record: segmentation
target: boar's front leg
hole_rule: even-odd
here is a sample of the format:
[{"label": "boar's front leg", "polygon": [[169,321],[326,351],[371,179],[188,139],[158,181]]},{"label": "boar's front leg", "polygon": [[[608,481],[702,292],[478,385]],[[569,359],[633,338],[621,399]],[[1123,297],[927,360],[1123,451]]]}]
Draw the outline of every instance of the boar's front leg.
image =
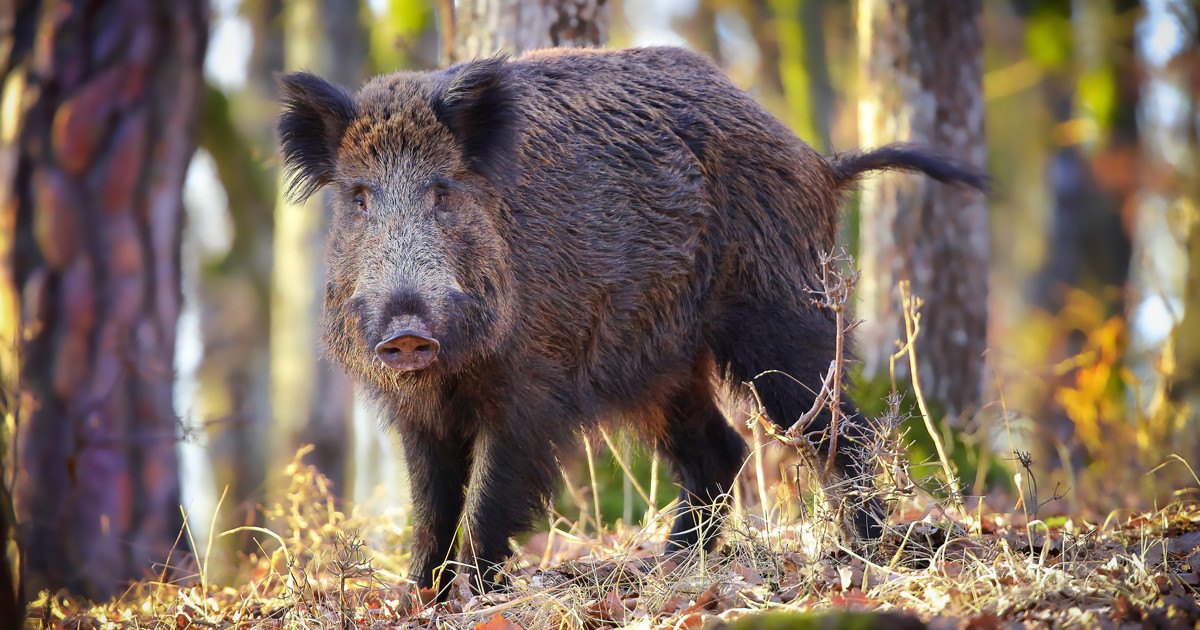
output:
[{"label": "boar's front leg", "polygon": [[486,591],[505,586],[500,568],[511,552],[510,539],[513,535],[531,529],[535,515],[543,513],[561,475],[556,457],[553,437],[538,432],[538,423],[527,416],[519,421],[491,423],[476,436],[473,452],[473,463],[468,488],[460,559],[465,568],[474,571],[470,586],[477,591]]},{"label": "boar's front leg", "polygon": [[465,486],[470,466],[469,445],[457,436],[440,436],[419,427],[404,427],[402,431],[402,438],[410,480],[413,509],[413,532],[411,546],[410,576],[414,577],[419,587],[436,589],[439,601],[445,598],[455,573],[449,563],[458,523],[463,509]]}]

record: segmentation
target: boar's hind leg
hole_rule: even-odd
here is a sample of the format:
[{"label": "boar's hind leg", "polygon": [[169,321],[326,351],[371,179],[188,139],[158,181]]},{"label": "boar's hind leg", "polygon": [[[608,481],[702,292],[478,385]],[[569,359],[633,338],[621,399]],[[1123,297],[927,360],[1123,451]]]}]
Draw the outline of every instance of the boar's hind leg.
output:
[{"label": "boar's hind leg", "polygon": [[699,546],[711,551],[719,529],[719,518],[725,507],[725,495],[730,491],[747,453],[745,442],[729,424],[715,403],[707,367],[708,362],[704,362],[706,370],[697,369],[690,386],[673,397],[665,409],[666,435],[658,447],[671,463],[680,487],[679,506],[667,547],[668,552]]},{"label": "boar's hind leg", "polygon": [[[786,429],[812,408],[823,379],[835,355],[835,323],[831,316],[822,311],[800,311],[768,304],[744,304],[728,310],[725,328],[710,344],[718,362],[733,382],[753,382],[767,415],[776,425]],[[869,429],[848,395],[843,393],[840,400],[843,415],[851,421],[840,426],[834,465],[842,477],[858,477],[863,464],[855,454],[855,445],[863,443]],[[878,538],[882,532],[879,516],[883,507],[873,498],[851,515],[856,535],[871,539]],[[816,436],[828,432],[832,415],[825,409],[807,426],[806,435]],[[826,456],[828,442],[819,444],[819,455]]]},{"label": "boar's hind leg", "polygon": [[505,586],[500,568],[511,552],[509,540],[513,535],[531,529],[535,515],[542,514],[561,477],[552,438],[536,433],[537,422],[528,421],[523,423],[509,423],[520,427],[515,431],[505,430],[504,422],[488,427],[477,436],[473,452],[473,463],[468,489],[460,562],[472,572],[471,587],[477,591],[488,591]]},{"label": "boar's hind leg", "polygon": [[449,562],[458,523],[463,507],[465,485],[470,464],[467,445],[460,440],[442,439],[418,429],[403,430],[402,438],[410,480],[413,509],[413,529],[410,574],[421,588],[436,588],[439,600],[446,598],[454,573]]}]

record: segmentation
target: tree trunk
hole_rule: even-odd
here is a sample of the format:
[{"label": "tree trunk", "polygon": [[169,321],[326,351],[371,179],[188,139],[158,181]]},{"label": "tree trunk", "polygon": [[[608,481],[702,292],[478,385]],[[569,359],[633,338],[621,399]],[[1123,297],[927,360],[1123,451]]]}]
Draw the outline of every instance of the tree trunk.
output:
[{"label": "tree trunk", "polygon": [[[1121,70],[1132,56],[1131,42],[1120,33],[1129,28],[1122,17],[1137,5],[1129,0],[1072,0],[1051,10],[1029,7],[1031,19],[1058,18],[1064,26],[1058,36],[1072,40],[1073,59],[1067,70],[1049,67],[1041,85],[1058,139],[1044,173],[1051,195],[1047,215],[1046,251],[1040,269],[1031,277],[1030,303],[1051,316],[1055,331],[1047,341],[1044,360],[1050,366],[1080,354],[1101,324],[1120,315],[1126,303],[1124,291],[1131,264],[1130,207],[1138,192],[1136,174],[1138,133],[1135,115],[1139,89],[1137,73]],[[1099,431],[1094,421],[1070,415],[1056,391],[1077,388],[1080,376],[1087,377],[1088,369],[1082,366],[1047,377],[1044,384],[1047,395],[1028,412],[1038,419],[1039,440],[1033,456],[1049,466],[1067,456],[1064,466],[1079,468],[1087,465],[1088,453],[1103,454],[1112,437]],[[1127,333],[1122,332],[1118,352],[1124,361]],[[1113,365],[1113,379],[1118,381],[1119,365]],[[1121,399],[1125,395],[1114,388],[1113,399]]]},{"label": "tree trunk", "polygon": [[[15,450],[13,428],[6,421],[0,428],[0,481],[0,545],[4,546],[0,554],[0,626],[17,628],[24,624],[26,603],[18,572],[20,564],[13,496],[10,491],[10,481],[15,473],[13,464]],[[20,309],[14,283],[11,239],[0,239],[0,416],[15,417],[20,400],[18,371],[19,359],[16,349],[20,333]],[[19,50],[22,57],[28,54],[32,29],[22,23],[24,34],[17,31],[17,7],[12,2],[0,4],[0,74],[5,80],[0,96],[1,103],[10,89],[19,90],[22,84],[15,82],[9,87],[14,52]],[[14,228],[14,216],[12,196],[13,176],[18,154],[14,149],[15,124],[20,120],[13,120],[14,127],[0,124],[0,234],[10,235]]]},{"label": "tree trunk", "polygon": [[[1188,405],[1194,415],[1200,408],[1200,209],[1200,188],[1194,181],[1191,193],[1192,201],[1190,223],[1185,245],[1188,262],[1183,291],[1183,316],[1173,333],[1177,370],[1172,387],[1173,400]],[[1197,416],[1193,415],[1193,424]]]},{"label": "tree trunk", "polygon": [[27,592],[63,588],[93,598],[107,598],[118,592],[120,581],[141,578],[167,560],[181,527],[176,456],[177,421],[172,405],[175,328],[180,305],[181,188],[194,147],[193,135],[202,87],[201,69],[207,36],[207,1],[193,0],[164,3],[128,0],[119,9],[80,0],[52,2],[24,2],[17,16],[17,31],[37,34],[36,40],[18,38],[5,84],[5,102],[21,103],[15,126],[6,121],[0,171],[4,259],[12,260],[6,289],[21,312],[17,375],[4,377],[18,386],[15,499]]},{"label": "tree trunk", "polygon": [[454,61],[463,61],[502,53],[516,55],[528,50],[558,46],[565,47],[594,47],[602,45],[606,40],[608,28],[607,0],[472,0],[459,3],[454,20],[455,32]]},{"label": "tree trunk", "polygon": [[[952,417],[977,407],[982,393],[983,353],[987,346],[988,218],[984,199],[975,192],[939,184],[921,176],[890,174],[868,179],[862,194],[860,317],[867,320],[860,335],[866,377],[889,374],[889,355],[896,351],[895,341],[905,338],[897,285],[910,280],[914,294],[925,301],[917,347],[918,365],[926,394],[944,404]],[[930,145],[945,154],[983,168],[987,154],[983,130],[981,0],[859,0],[859,44],[862,73],[859,126],[862,146],[869,147],[897,141]]]},{"label": "tree trunk", "polygon": [[[1197,413],[1200,409],[1200,210],[1200,188],[1193,183],[1191,198],[1193,202],[1185,246],[1188,263],[1183,290],[1183,317],[1173,330],[1171,342],[1175,344],[1174,351],[1177,367],[1170,388],[1170,395],[1175,402],[1185,404],[1192,414],[1192,425],[1196,423]],[[1193,452],[1190,461],[1199,461],[1200,452]],[[1193,447],[1200,447],[1200,444],[1192,444]]]},{"label": "tree trunk", "polygon": [[831,149],[829,116],[832,102],[832,94],[825,54],[825,42],[823,29],[824,3],[819,0],[770,0],[769,4],[773,13],[776,26],[775,51],[778,55],[777,62],[780,82],[789,114],[786,119],[796,134],[821,152],[826,153]]},{"label": "tree trunk", "polygon": [[[1198,9],[1193,1],[1177,0],[1155,3],[1142,1],[1143,11],[1134,30],[1140,64],[1141,95],[1176,94],[1179,100],[1168,107],[1162,98],[1144,98],[1138,105],[1141,167],[1134,234],[1134,254],[1128,289],[1132,339],[1129,364],[1143,383],[1141,399],[1146,417],[1139,427],[1139,442],[1145,442],[1143,462],[1153,463],[1175,453],[1194,463],[1200,455],[1200,432],[1196,431],[1197,412],[1200,408],[1200,170],[1200,142],[1196,126],[1200,110],[1200,47],[1196,37]],[[1174,329],[1167,333],[1168,322]]]},{"label": "tree trunk", "polygon": [[[1131,73],[1122,73],[1120,65],[1133,53],[1129,44],[1118,44],[1119,17],[1137,6],[1130,0],[1076,0],[1062,8],[1070,21],[1075,53],[1073,67],[1078,69],[1061,86],[1047,79],[1052,109],[1062,125],[1085,120],[1089,129],[1055,152],[1046,174],[1053,191],[1050,222],[1049,248],[1044,266],[1035,280],[1033,301],[1053,314],[1065,308],[1071,290],[1081,289],[1098,298],[1105,308],[1104,317],[1117,314],[1124,305],[1123,286],[1126,282],[1130,264],[1130,243],[1122,215],[1131,197],[1137,193],[1133,167],[1137,140],[1136,114],[1138,87]],[[1059,361],[1079,352],[1078,345],[1051,360]]]},{"label": "tree trunk", "polygon": [[[269,331],[273,218],[277,196],[275,174],[265,161],[274,151],[273,121],[279,109],[275,74],[283,69],[282,0],[243,0],[239,10],[249,23],[254,40],[244,89],[229,95],[209,85],[198,141],[213,157],[219,178],[227,194],[232,236],[229,249],[220,256],[202,256],[198,287],[204,356],[197,372],[198,401],[209,440],[204,447],[216,483],[208,492],[229,490],[217,522],[217,532],[262,520],[257,506],[265,501],[271,415]],[[256,552],[251,536],[214,540],[215,550]]]},{"label": "tree trunk", "polygon": [[[274,252],[270,341],[271,351],[271,405],[279,434],[275,439],[274,471],[291,459],[300,443],[312,443],[317,447],[309,461],[331,479],[339,493],[346,493],[346,449],[353,403],[352,386],[342,370],[320,356],[317,323],[326,279],[322,258],[329,208],[324,195],[314,195],[301,208],[278,202],[275,218]],[[287,71],[307,70],[354,90],[361,81],[366,59],[366,35],[360,22],[362,3],[339,0],[286,0],[284,4],[284,64]]]}]

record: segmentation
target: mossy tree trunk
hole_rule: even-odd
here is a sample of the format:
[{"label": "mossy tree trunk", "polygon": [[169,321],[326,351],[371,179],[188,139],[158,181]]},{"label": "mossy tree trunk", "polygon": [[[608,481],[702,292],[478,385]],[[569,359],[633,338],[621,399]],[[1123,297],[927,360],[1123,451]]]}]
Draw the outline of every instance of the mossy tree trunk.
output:
[{"label": "mossy tree trunk", "polygon": [[[6,261],[5,316],[20,313],[17,328],[6,322],[5,338],[20,343],[4,364],[4,382],[19,392],[8,412],[16,414],[15,495],[26,593],[63,588],[94,599],[117,594],[121,582],[161,571],[182,528],[176,450],[178,424],[172,405],[174,351],[180,291],[181,190],[190,159],[203,82],[201,72],[207,37],[207,2],[202,0],[130,1],[119,5],[72,0],[19,2],[12,53],[4,80],[5,119],[0,174],[0,258]],[[175,548],[176,560],[187,551]]]}]

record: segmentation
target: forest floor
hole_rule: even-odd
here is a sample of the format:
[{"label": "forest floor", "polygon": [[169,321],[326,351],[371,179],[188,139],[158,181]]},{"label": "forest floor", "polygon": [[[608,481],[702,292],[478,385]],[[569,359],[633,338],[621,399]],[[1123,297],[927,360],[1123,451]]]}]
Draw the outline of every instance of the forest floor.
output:
[{"label": "forest floor", "polygon": [[403,577],[407,533],[397,518],[361,517],[330,497],[326,480],[297,458],[289,470],[292,480],[286,500],[265,514],[279,528],[242,527],[216,536],[250,536],[260,552],[244,555],[219,578],[209,561],[175,560],[173,572],[133,585],[114,601],[93,604],[45,595],[30,607],[27,628],[326,629],[463,628],[479,630],[633,628],[637,629],[920,628],[1090,627],[1105,628],[1200,628],[1200,501],[1180,501],[1154,512],[1112,517],[1099,525],[1060,518],[1027,521],[1025,515],[947,516],[936,503],[900,511],[883,540],[868,544],[846,543],[836,531],[810,519],[786,526],[770,525],[737,509],[725,525],[724,542],[711,554],[661,556],[666,520],[660,517],[644,528],[624,527],[597,537],[557,529],[530,537],[511,565],[512,586],[507,592],[477,595],[457,581],[446,603],[433,603],[429,592],[417,592]]}]

